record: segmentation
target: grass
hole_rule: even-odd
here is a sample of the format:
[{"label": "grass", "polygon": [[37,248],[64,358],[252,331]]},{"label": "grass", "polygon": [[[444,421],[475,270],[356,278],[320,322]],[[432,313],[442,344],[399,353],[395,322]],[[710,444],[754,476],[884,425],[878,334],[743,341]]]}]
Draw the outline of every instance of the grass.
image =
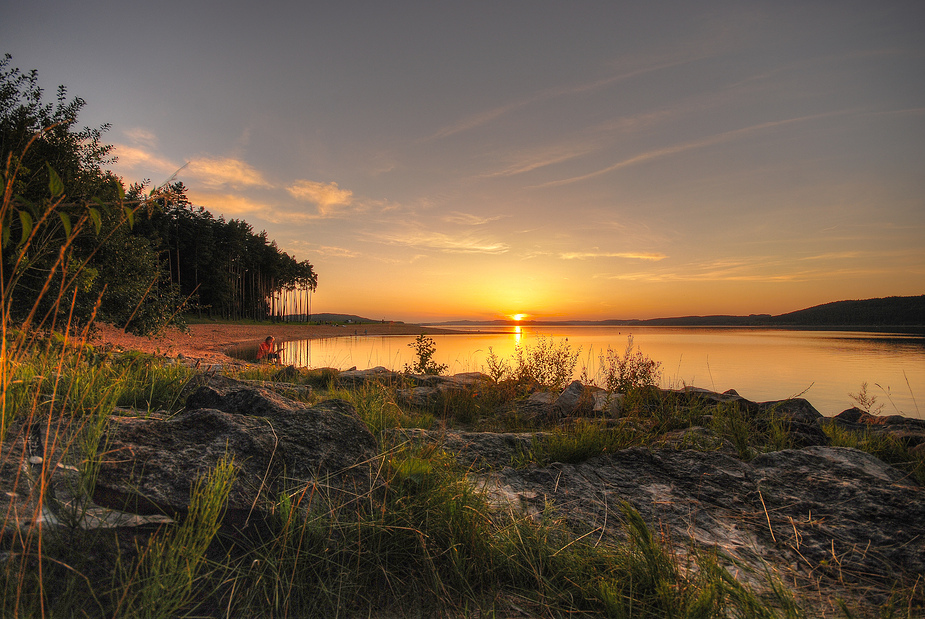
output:
[{"label": "grass", "polygon": [[[716,556],[689,548],[678,554],[676,543],[656,536],[630,507],[623,507],[624,542],[599,543],[572,530],[550,510],[536,518],[491,508],[450,456],[432,447],[385,446],[380,467],[383,491],[346,511],[301,487],[281,494],[265,508],[274,514],[265,530],[244,535],[218,528],[232,467],[222,464],[196,491],[192,515],[180,523],[164,528],[132,550],[120,549],[106,533],[76,534],[84,504],[73,503],[72,534],[23,535],[17,542],[4,544],[2,616],[253,616],[350,616],[381,608],[399,616],[417,613],[436,616],[505,613],[516,607],[540,616],[674,617],[800,617],[800,611],[783,587],[769,600],[731,578]],[[118,403],[143,410],[174,409],[192,371],[150,356],[105,354],[86,347],[43,346],[19,356],[6,393],[9,430],[25,419],[70,418],[56,433],[61,460],[76,463],[78,485],[72,494],[90,493],[99,454],[105,450],[102,428]],[[523,466],[579,461],[633,446],[653,446],[666,432],[700,426],[731,443],[743,458],[788,445],[784,424],[758,426],[737,406],[707,407],[685,404],[650,390],[634,394],[621,419],[587,419],[547,430],[517,462]],[[288,382],[313,386],[317,398],[337,397],[350,401],[373,433],[382,437],[388,428],[478,424],[490,408],[510,404],[522,386],[504,384],[456,392],[421,410],[397,403],[394,386],[369,383],[350,389],[336,387],[330,374],[303,372]],[[827,429],[834,443],[864,449],[898,465],[909,466],[911,454],[883,438],[849,433],[834,426]],[[250,367],[236,377],[267,381],[277,369]],[[520,421],[502,416],[491,422],[519,430]],[[899,610],[912,598],[889,602]],[[102,548],[116,559],[106,563]]]}]

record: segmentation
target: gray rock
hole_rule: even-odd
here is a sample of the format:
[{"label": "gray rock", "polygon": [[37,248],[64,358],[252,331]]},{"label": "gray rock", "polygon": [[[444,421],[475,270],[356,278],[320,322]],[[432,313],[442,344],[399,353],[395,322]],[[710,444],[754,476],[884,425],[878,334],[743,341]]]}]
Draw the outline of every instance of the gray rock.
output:
[{"label": "gray rock", "polygon": [[260,388],[217,389],[202,386],[187,399],[187,410],[171,419],[112,418],[109,430],[107,457],[100,469],[94,499],[100,505],[141,514],[158,513],[182,515],[186,511],[193,483],[226,456],[233,459],[237,474],[229,499],[227,517],[231,522],[245,522],[262,507],[264,498],[274,498],[279,492],[311,484],[323,493],[348,491],[359,497],[369,492],[378,445],[350,403],[331,399],[311,408]]},{"label": "gray rock", "polygon": [[571,417],[589,414],[593,408],[593,397],[589,388],[585,387],[580,381],[576,380],[570,383],[560,394],[556,399],[553,405],[560,417]]},{"label": "gray rock", "polygon": [[875,582],[887,586],[902,575],[925,573],[925,491],[896,469],[863,452],[852,449],[816,446],[764,454],[747,463],[718,452],[630,449],[577,464],[554,464],[544,468],[507,469],[479,476],[473,483],[488,488],[498,508],[521,507],[538,517],[550,505],[579,534],[590,532],[596,537],[619,536],[620,504],[625,501],[632,505],[653,529],[667,532],[674,540],[692,539],[700,547],[718,549],[762,574],[767,565],[807,582],[820,577],[846,583]]},{"label": "gray rock", "polygon": [[831,422],[841,427],[858,431],[862,431],[881,436],[890,436],[909,448],[915,450],[925,449],[925,420],[905,417],[897,415],[874,415],[855,407],[844,411],[832,418]]},{"label": "gray rock", "polygon": [[531,447],[535,438],[543,438],[548,433],[504,433],[480,432],[443,431],[395,428],[386,432],[387,439],[391,444],[412,443],[418,445],[435,445],[452,454],[461,465],[467,468],[471,467],[480,469],[493,468],[500,469],[511,465],[517,456],[528,451]]},{"label": "gray rock", "polygon": [[373,368],[362,370],[353,369],[344,371],[338,373],[337,378],[338,382],[346,386],[356,386],[366,384],[372,382],[377,382],[385,384],[400,384],[403,375],[381,366],[378,366]]},{"label": "gray rock", "polygon": [[424,375],[406,375],[404,379],[415,386],[396,390],[396,395],[399,403],[417,407],[426,407],[437,403],[443,398],[457,394],[467,394],[476,392],[479,387],[491,380],[487,375],[477,372],[456,374],[452,376]]}]

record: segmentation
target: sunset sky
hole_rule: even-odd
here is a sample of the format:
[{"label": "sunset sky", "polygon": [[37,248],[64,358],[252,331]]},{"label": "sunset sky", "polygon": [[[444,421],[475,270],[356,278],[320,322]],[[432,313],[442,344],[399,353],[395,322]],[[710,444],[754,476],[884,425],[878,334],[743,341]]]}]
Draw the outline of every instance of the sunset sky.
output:
[{"label": "sunset sky", "polygon": [[80,125],[113,124],[105,139],[117,146],[115,171],[128,183],[147,179],[159,185],[178,170],[193,202],[227,218],[243,218],[299,260],[310,259],[320,276],[312,310],[408,321],[499,318],[519,313],[538,319],[608,319],[726,313],[781,313],[835,300],[925,294],[925,1],[496,2],[127,2],[35,0],[5,4],[0,13],[0,52],[13,54],[12,66],[37,71],[50,101],[59,83],[87,101]]}]

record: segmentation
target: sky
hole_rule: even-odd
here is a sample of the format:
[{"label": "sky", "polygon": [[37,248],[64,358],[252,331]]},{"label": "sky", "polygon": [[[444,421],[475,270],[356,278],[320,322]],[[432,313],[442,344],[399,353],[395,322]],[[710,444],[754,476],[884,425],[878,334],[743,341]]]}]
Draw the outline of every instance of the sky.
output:
[{"label": "sky", "polygon": [[518,314],[534,319],[619,319],[718,314],[782,313],[838,300],[925,293],[925,3],[888,1],[618,1],[314,2],[32,0],[0,5],[0,53],[12,53],[12,66],[36,71],[50,101],[60,83],[86,101],[78,125],[112,124],[104,137],[119,158],[112,168],[127,184],[149,179],[155,187],[177,174],[193,203],[225,217],[243,219],[319,273],[312,312],[351,313],[374,319],[417,321],[506,318]]}]

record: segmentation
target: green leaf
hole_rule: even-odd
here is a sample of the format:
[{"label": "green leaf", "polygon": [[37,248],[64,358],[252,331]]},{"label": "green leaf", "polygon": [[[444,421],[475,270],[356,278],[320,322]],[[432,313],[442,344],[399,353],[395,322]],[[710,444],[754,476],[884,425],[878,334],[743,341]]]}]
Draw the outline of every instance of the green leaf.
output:
[{"label": "green leaf", "polygon": [[109,204],[98,197],[92,197],[92,201],[99,206],[102,212],[108,215],[111,212]]},{"label": "green leaf", "polygon": [[129,228],[134,228],[134,210],[127,206],[123,207],[123,208],[129,224]]},{"label": "green leaf", "polygon": [[46,163],[49,175],[49,190],[52,197],[56,197],[60,195],[64,192],[64,185],[59,176],[50,165]]},{"label": "green leaf", "polygon": [[0,246],[5,247],[7,246],[10,240],[10,226],[4,225],[2,228],[2,239],[0,239]]},{"label": "green leaf", "polygon": [[61,221],[66,233],[66,237],[70,237],[72,230],[72,223],[69,215],[62,211],[58,211],[58,215]]},{"label": "green leaf", "polygon": [[96,234],[100,233],[102,225],[101,216],[99,210],[95,208],[91,207],[87,210],[89,211],[89,215],[94,225],[95,230]]},{"label": "green leaf", "polygon": [[33,221],[31,215],[27,212],[23,210],[19,210],[18,212],[22,228],[22,235],[18,245],[19,248],[24,245],[28,238],[33,228]]}]

